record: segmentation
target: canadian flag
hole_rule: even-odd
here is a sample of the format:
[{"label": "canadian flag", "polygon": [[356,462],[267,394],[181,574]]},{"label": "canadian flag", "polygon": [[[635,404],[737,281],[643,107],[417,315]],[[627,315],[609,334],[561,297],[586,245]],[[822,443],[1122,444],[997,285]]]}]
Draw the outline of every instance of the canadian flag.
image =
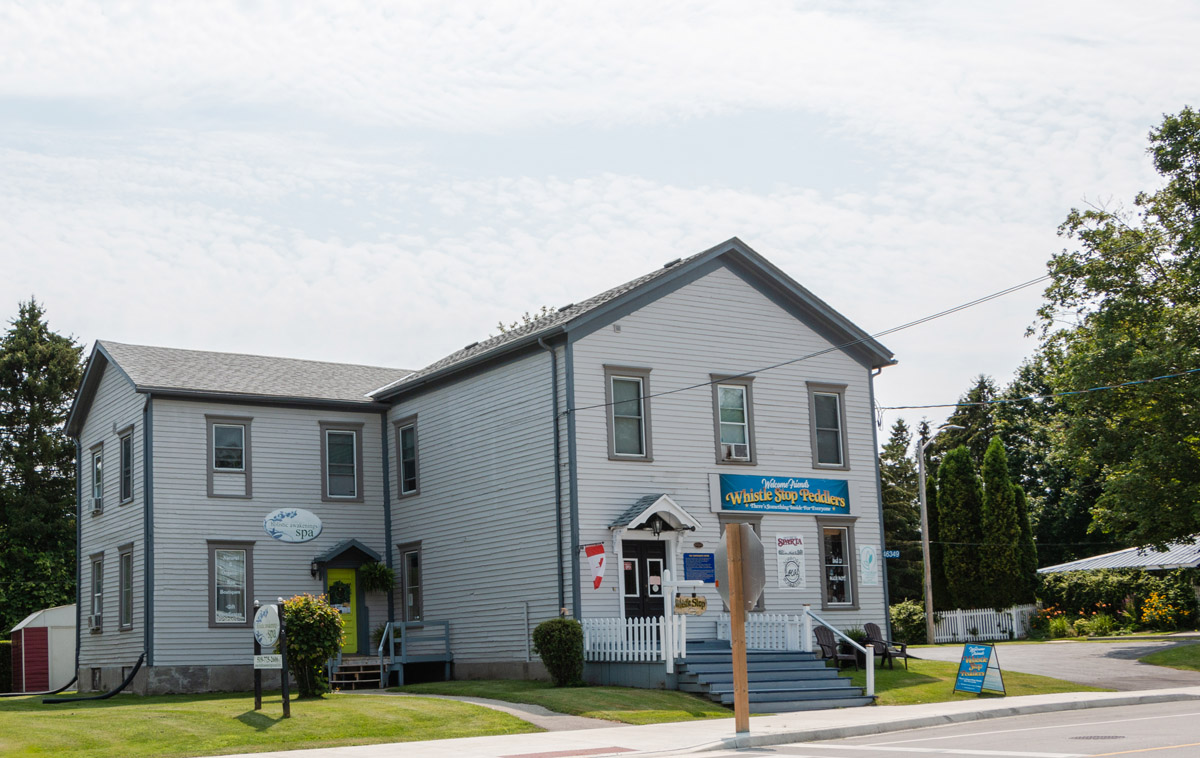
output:
[{"label": "canadian flag", "polygon": [[603,580],[605,570],[606,558],[604,544],[586,545],[585,550],[591,569],[593,581],[594,589],[599,589]]}]

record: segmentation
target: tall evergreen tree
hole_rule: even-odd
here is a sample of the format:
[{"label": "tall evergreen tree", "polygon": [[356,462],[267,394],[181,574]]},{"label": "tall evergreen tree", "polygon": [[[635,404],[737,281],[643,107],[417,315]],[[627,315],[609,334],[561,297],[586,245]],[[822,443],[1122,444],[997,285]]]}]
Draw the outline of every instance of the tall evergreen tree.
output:
[{"label": "tall evergreen tree", "polygon": [[982,510],[983,548],[980,552],[981,567],[984,578],[981,588],[986,596],[983,605],[999,609],[1010,607],[1018,602],[1029,581],[1022,572],[1021,529],[1015,488],[1011,481],[1005,450],[999,437],[993,437],[984,456],[982,471],[983,489]]},{"label": "tall evergreen tree", "polygon": [[908,454],[912,444],[912,434],[902,417],[894,423],[888,440],[879,456],[885,539],[887,548],[900,551],[900,558],[888,560],[888,594],[890,602],[894,603],[910,599],[919,600],[923,598],[923,564],[921,556],[919,499],[916,463]]},{"label": "tall evergreen tree", "polygon": [[978,607],[985,576],[981,570],[980,551],[983,541],[982,518],[982,494],[979,479],[970,451],[964,444],[946,453],[938,469],[937,501],[939,540],[944,558],[943,567],[952,606],[960,608]]},{"label": "tall evergreen tree", "polygon": [[[937,481],[938,467],[933,458],[933,444],[925,449],[926,496],[927,519],[929,524],[930,558],[930,571],[934,610],[950,610],[954,607],[950,597],[944,566],[945,558],[939,525],[938,490]],[[918,438],[917,455],[921,454],[921,444],[929,440],[930,428],[927,420],[923,419],[918,425]]]},{"label": "tall evergreen tree", "polygon": [[1017,599],[1017,603],[1036,603],[1038,554],[1032,531],[1027,500],[1024,490],[1018,486],[1014,488],[1020,531],[1020,554],[1021,576],[1025,579]]},{"label": "tall evergreen tree", "polygon": [[967,446],[977,467],[982,464],[983,458],[991,439],[996,433],[994,414],[994,406],[989,403],[997,397],[997,390],[991,377],[981,374],[975,378],[973,385],[959,400],[959,405],[947,420],[945,424],[963,427],[962,429],[948,429],[942,432],[932,446],[936,448],[935,457],[939,459],[949,451],[961,445]]},{"label": "tall evergreen tree", "polygon": [[8,629],[34,610],[71,602],[74,596],[75,560],[75,448],[62,428],[81,375],[81,348],[70,338],[54,333],[46,324],[41,306],[33,299],[19,305],[19,314],[0,341],[0,629]]}]

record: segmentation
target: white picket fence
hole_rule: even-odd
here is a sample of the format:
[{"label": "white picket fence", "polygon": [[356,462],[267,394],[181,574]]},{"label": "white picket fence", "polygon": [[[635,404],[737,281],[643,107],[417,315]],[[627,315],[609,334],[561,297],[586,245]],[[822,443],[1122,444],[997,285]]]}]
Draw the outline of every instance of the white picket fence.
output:
[{"label": "white picket fence", "polygon": [[953,610],[935,614],[935,643],[955,642],[974,642],[1025,638],[1028,634],[1031,620],[1036,611],[1036,605],[1022,605],[999,611],[992,609]]},{"label": "white picket fence", "polygon": [[[746,646],[751,649],[768,650],[782,650],[797,651],[802,650],[803,617],[799,615],[751,613],[746,615]],[[731,616],[727,613],[723,613],[718,617],[717,630],[718,639],[731,640]]]},{"label": "white picket fence", "polygon": [[686,657],[686,616],[673,615],[668,617],[626,619],[616,618],[585,618],[581,620],[584,633],[584,660],[617,662],[666,661],[672,663],[675,658]]}]

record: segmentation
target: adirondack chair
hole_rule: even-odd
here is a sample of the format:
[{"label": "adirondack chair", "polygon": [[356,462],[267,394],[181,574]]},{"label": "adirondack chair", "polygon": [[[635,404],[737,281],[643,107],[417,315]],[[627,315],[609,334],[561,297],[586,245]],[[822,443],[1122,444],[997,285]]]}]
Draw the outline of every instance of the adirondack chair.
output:
[{"label": "adirondack chair", "polygon": [[867,636],[867,642],[873,646],[876,655],[881,656],[881,664],[886,661],[890,668],[894,668],[894,660],[897,656],[903,659],[907,671],[907,661],[910,656],[906,653],[906,643],[892,643],[884,638],[878,625],[871,623],[866,623],[863,628]]},{"label": "adirondack chair", "polygon": [[835,661],[835,665],[840,669],[843,661],[853,662],[856,670],[858,670],[858,657],[857,652],[844,653],[839,651],[838,643],[832,631],[824,626],[817,626],[814,631],[823,659]]}]

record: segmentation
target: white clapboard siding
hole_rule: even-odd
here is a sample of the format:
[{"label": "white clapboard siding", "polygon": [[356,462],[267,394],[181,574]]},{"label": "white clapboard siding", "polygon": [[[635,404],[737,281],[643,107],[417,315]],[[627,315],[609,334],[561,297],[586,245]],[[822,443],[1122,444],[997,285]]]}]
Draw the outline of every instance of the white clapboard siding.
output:
[{"label": "white clapboard siding", "polygon": [[[266,603],[301,593],[323,593],[323,580],[310,576],[310,560],[341,541],[355,538],[382,556],[387,552],[383,533],[382,414],[195,402],[156,398],[153,404],[156,576],[155,665],[214,665],[251,663],[252,637],[246,628],[208,628],[208,541],[253,541],[253,596]],[[252,499],[207,497],[206,414],[250,417]],[[364,502],[321,502],[320,422],[363,422]],[[323,533],[313,542],[287,545],[266,535],[262,523],[269,512],[286,506],[307,509],[323,520]],[[372,628],[386,621],[386,596],[376,593],[367,597],[368,622]]]},{"label": "white clapboard siding", "polygon": [[[80,667],[133,665],[144,648],[144,580],[145,552],[143,522],[144,504],[143,469],[143,396],[136,393],[132,385],[119,370],[99,358],[104,366],[99,386],[80,434],[81,456],[79,467],[81,501],[78,513],[81,536],[79,551],[82,564],[80,595]],[[133,627],[122,631],[119,626],[119,547],[133,543]],[[120,450],[118,433],[133,424],[133,500],[122,504],[120,500]],[[95,634],[88,629],[88,617],[92,610],[92,554],[103,552],[104,590],[101,633]],[[92,486],[92,448],[103,443],[103,512],[93,516]]]},{"label": "white clapboard siding", "polygon": [[[640,496],[665,492],[702,523],[701,529],[680,537],[683,550],[706,552],[716,549],[719,538],[718,514],[711,512],[708,474],[726,473],[848,480],[856,546],[881,544],[869,369],[837,350],[754,375],[752,395],[757,466],[717,465],[715,447],[712,390],[709,386],[658,396],[662,392],[709,382],[711,374],[738,374],[823,351],[832,344],[728,268],[720,268],[618,319],[619,332],[609,324],[573,344],[575,397],[582,543],[604,542],[609,552],[609,573],[599,591],[594,591],[586,567],[579,578],[584,617],[620,616],[620,574],[609,524]],[[812,515],[766,515],[762,521],[762,537],[766,548],[765,612],[799,614],[803,603],[822,609],[817,518]],[[604,376],[605,364],[649,369],[653,463],[608,460]],[[813,469],[807,381],[848,385],[845,394],[849,470]],[[777,535],[802,535],[806,549],[807,590],[780,589],[772,540]],[[883,572],[876,586],[855,588],[859,609],[820,611],[832,622],[844,627],[885,622]],[[713,613],[694,618],[689,630],[695,637],[715,635]],[[682,562],[671,546],[667,558],[676,577],[683,579]],[[721,600],[712,586],[703,590],[711,608],[721,609]]]},{"label": "white clapboard siding", "polygon": [[[550,353],[540,349],[489,370],[403,399],[389,414],[390,421],[417,415],[419,495],[399,498],[394,426],[389,423],[389,455],[393,516],[393,545],[421,542],[423,605],[426,620],[450,620],[451,645],[456,661],[526,661],[530,656],[530,633],[535,624],[558,615],[558,571],[556,555]],[[564,493],[567,484],[565,423],[561,424]],[[559,349],[560,391],[564,367]],[[403,602],[398,590],[396,600],[398,615]]]}]

